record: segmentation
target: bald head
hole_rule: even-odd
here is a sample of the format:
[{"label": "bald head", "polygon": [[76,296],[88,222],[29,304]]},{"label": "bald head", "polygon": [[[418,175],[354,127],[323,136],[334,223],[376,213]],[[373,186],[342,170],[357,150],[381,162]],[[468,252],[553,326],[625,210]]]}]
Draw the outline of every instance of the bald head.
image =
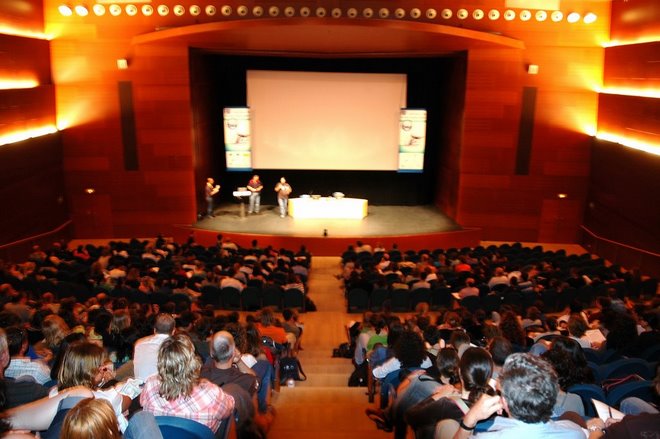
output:
[{"label": "bald head", "polygon": [[235,343],[232,335],[226,331],[219,331],[214,334],[210,346],[211,355],[218,363],[225,363],[233,360],[235,349]]}]

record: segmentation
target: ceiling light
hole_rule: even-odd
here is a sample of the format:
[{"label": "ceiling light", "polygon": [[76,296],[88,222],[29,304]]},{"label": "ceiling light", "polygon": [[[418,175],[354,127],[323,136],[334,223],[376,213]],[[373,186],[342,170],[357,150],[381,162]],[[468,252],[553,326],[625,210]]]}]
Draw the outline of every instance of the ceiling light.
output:
[{"label": "ceiling light", "polygon": [[89,13],[89,11],[86,6],[82,5],[78,5],[74,8],[77,15],[83,17],[88,15]]},{"label": "ceiling light", "polygon": [[588,12],[584,17],[583,19],[584,23],[589,24],[594,23],[597,19],[597,15],[591,12]]},{"label": "ceiling light", "polygon": [[567,21],[570,23],[575,23],[579,21],[580,19],[580,14],[576,12],[571,12],[567,17]]},{"label": "ceiling light", "polygon": [[66,16],[67,17],[72,15],[73,13],[73,11],[71,7],[67,5],[60,5],[58,8],[58,10],[62,16]]},{"label": "ceiling light", "polygon": [[553,11],[551,15],[551,20],[554,22],[559,22],[563,20],[563,13],[560,11]]},{"label": "ceiling light", "polygon": [[495,20],[499,19],[500,15],[500,13],[498,10],[494,9],[493,9],[489,11],[488,16],[490,20]]}]

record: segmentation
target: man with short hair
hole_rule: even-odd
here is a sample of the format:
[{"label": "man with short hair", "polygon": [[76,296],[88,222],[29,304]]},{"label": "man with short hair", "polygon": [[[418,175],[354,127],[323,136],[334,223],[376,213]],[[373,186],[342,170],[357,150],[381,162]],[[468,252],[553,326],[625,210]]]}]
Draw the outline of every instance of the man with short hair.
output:
[{"label": "man with short hair", "polygon": [[542,438],[585,439],[585,434],[582,428],[573,422],[565,420],[557,421],[550,420],[559,390],[557,375],[551,365],[541,358],[527,353],[515,353],[508,357],[499,376],[499,380],[502,396],[483,395],[470,409],[461,421],[453,439],[464,439],[470,436],[478,422],[504,410],[509,414],[509,418],[497,416],[492,426],[485,432],[476,434],[477,438],[511,438],[515,437]]},{"label": "man with short hair", "polygon": [[202,368],[200,376],[222,387],[226,384],[234,383],[242,388],[252,396],[255,395],[258,389],[258,385],[255,372],[242,361],[240,351],[236,348],[233,336],[228,331],[219,331],[214,334],[209,344],[211,359]]},{"label": "man with short hair", "polygon": [[249,207],[248,214],[257,213],[258,215],[260,208],[260,197],[263,186],[262,182],[260,180],[258,175],[254,175],[247,185],[247,189],[251,192],[249,198]]},{"label": "man with short hair", "polygon": [[43,385],[51,380],[50,373],[50,368],[43,362],[39,360],[33,360],[26,355],[28,348],[28,342],[26,333],[24,329],[13,326],[6,328],[6,335],[8,347],[8,351],[11,358],[10,362],[7,368],[4,372],[5,376],[11,378],[31,377],[36,382]]},{"label": "man with short hair", "polygon": [[10,360],[6,334],[4,330],[0,327],[0,382],[4,387],[4,396],[5,398],[4,405],[0,407],[0,410],[10,409],[42,398],[48,396],[48,389],[41,385],[32,381],[17,381],[11,378],[5,378],[5,370]]},{"label": "man with short hair", "polygon": [[134,364],[134,374],[135,378],[144,382],[150,376],[157,373],[157,362],[159,349],[162,343],[174,333],[176,328],[176,321],[170,314],[160,313],[156,318],[154,324],[154,335],[141,338],[135,343],[133,360]]}]

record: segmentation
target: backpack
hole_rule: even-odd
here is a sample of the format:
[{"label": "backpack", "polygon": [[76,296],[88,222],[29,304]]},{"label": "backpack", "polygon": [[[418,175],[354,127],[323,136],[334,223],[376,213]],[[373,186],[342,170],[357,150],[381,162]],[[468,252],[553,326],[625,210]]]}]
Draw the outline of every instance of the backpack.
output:
[{"label": "backpack", "polygon": [[333,349],[333,357],[338,358],[336,357],[343,358],[353,358],[354,351],[348,343],[341,343],[338,348]]},{"label": "backpack", "polygon": [[367,387],[368,381],[368,364],[365,360],[363,363],[357,366],[350,376],[348,382],[348,387]]},{"label": "backpack", "polygon": [[300,362],[297,357],[284,357],[279,359],[280,381],[280,385],[285,385],[288,380],[292,379],[296,381],[305,381],[307,378],[303,370]]}]

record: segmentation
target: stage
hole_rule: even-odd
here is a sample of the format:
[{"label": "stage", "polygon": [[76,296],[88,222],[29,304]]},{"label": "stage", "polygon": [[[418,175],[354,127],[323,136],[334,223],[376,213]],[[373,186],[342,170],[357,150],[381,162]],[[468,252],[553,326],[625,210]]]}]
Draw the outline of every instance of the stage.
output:
[{"label": "stage", "polygon": [[202,218],[195,224],[188,226],[178,226],[175,238],[181,242],[185,240],[190,233],[194,234],[196,240],[204,245],[210,245],[215,242],[217,234],[229,237],[243,247],[250,247],[252,239],[257,239],[260,247],[271,245],[277,248],[297,249],[301,245],[305,245],[313,254],[332,256],[337,256],[357,240],[362,240],[374,246],[378,243],[389,249],[396,243],[401,250],[411,250],[474,246],[478,245],[481,238],[481,229],[463,228],[433,206],[368,206],[368,216],[361,220],[341,219],[295,219],[290,217],[280,218],[278,206],[262,205],[260,213],[240,217],[240,204],[234,203],[219,205],[215,210],[215,218]]}]

